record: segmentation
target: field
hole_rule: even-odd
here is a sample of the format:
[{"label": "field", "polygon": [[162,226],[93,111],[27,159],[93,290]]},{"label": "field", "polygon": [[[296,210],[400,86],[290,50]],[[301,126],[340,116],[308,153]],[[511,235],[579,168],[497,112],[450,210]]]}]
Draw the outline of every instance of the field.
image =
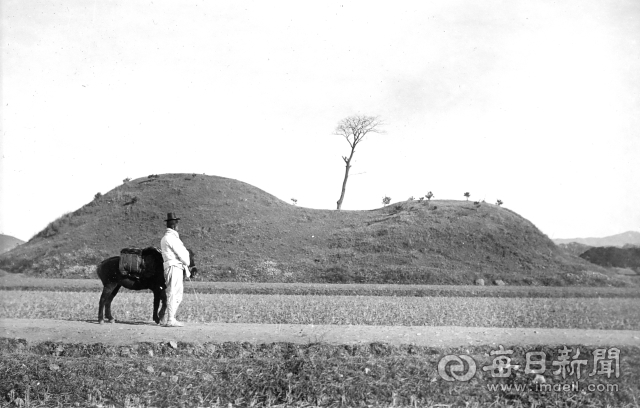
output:
[{"label": "field", "polygon": [[[243,294],[187,294],[180,309],[181,318],[186,322],[209,323],[219,322],[238,323],[341,325],[449,326],[494,327],[534,327],[621,330],[640,330],[640,299],[614,298],[506,298],[347,296],[259,295]],[[88,292],[29,291],[27,297],[23,291],[0,291],[3,300],[0,306],[0,317],[40,319],[44,318],[70,320],[92,320],[97,318],[97,302],[100,294]],[[113,305],[114,317],[129,321],[149,321],[151,314],[152,295],[148,293],[123,292],[116,297]]]},{"label": "field", "polygon": [[[0,322],[9,325],[17,319],[58,319],[88,326],[96,340],[29,342],[8,337],[0,340],[0,406],[129,406],[325,406],[530,407],[545,406],[640,407],[640,297],[626,288],[469,287],[378,285],[262,284],[198,282],[187,284],[179,318],[199,327],[218,327],[225,322],[241,328],[253,324],[300,325],[295,327],[341,325],[357,331],[358,327],[436,327],[445,331],[446,327],[535,328],[577,329],[603,333],[607,330],[623,330],[638,334],[637,345],[620,345],[619,377],[597,374],[595,358],[598,349],[610,351],[611,344],[585,345],[581,338],[567,344],[573,360],[578,352],[589,361],[581,377],[554,375],[563,345],[549,343],[533,345],[501,344],[513,352],[511,364],[526,365],[525,354],[540,350],[547,358],[542,378],[516,369],[507,377],[499,378],[482,369],[493,364],[498,344],[428,347],[410,339],[397,344],[377,342],[335,344],[316,339],[262,343],[243,338],[219,343],[213,331],[210,341],[171,341],[171,330],[152,326],[150,320],[152,294],[123,291],[114,299],[113,310],[120,324],[98,326],[101,330],[158,331],[163,341],[133,341],[125,346],[101,340],[100,331],[90,328],[96,322],[100,284],[94,280],[35,280],[6,275],[0,282]],[[466,382],[444,380],[437,366],[445,355],[470,356],[478,367],[474,377]]]},{"label": "field", "polygon": [[[540,389],[529,376],[517,371],[508,378],[493,378],[480,368],[474,378],[467,382],[446,382],[438,375],[438,363],[444,355],[470,355],[480,367],[492,365],[489,354],[495,348],[485,346],[453,349],[375,344],[360,346],[340,346],[319,344],[297,345],[286,343],[255,345],[248,343],[200,344],[178,344],[175,349],[166,344],[140,343],[128,348],[91,345],[44,343],[32,347],[14,340],[0,342],[3,357],[2,374],[4,379],[2,393],[17,398],[25,399],[28,394],[32,406],[90,406],[297,406],[352,406],[505,407],[510,406],[637,407],[640,352],[637,348],[620,348],[623,361],[619,378],[608,378],[601,375],[583,378],[579,383],[580,390],[567,392]],[[529,351],[541,351],[550,357],[558,354],[554,347],[512,348],[515,361]],[[574,381],[559,381],[548,369],[544,376],[546,384],[568,384]],[[589,356],[595,349],[581,346],[582,353]]]},{"label": "field", "polygon": [[[549,286],[489,286],[447,285],[389,284],[338,284],[316,283],[271,283],[191,281],[185,283],[185,291],[189,293],[230,294],[298,295],[363,296],[437,297],[447,296],[458,297],[493,297],[516,298],[640,298],[640,291],[637,287]],[[0,290],[30,290],[82,292],[101,292],[102,283],[92,275],[92,279],[51,279],[4,273],[0,273]]]}]

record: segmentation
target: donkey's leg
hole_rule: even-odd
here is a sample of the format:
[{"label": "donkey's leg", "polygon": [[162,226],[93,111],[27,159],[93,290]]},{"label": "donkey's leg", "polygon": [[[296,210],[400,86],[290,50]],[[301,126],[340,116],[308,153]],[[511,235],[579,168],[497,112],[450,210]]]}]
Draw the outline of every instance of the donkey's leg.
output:
[{"label": "donkey's leg", "polygon": [[159,320],[162,321],[165,315],[167,304],[166,288],[163,289],[159,291],[160,296],[159,300],[161,301],[162,305],[160,310],[158,314]]},{"label": "donkey's leg", "polygon": [[[104,286],[100,299],[99,304],[99,309],[98,320],[100,324],[104,324],[104,312],[105,306],[108,302],[110,306],[110,298],[111,294],[117,285],[117,283],[113,282],[115,283],[110,283]],[[110,311],[106,313],[109,317]]]},{"label": "donkey's leg", "polygon": [[162,290],[161,289],[157,287],[153,289],[154,298],[153,307],[153,321],[158,324],[160,322],[160,318],[158,315],[158,311],[161,298],[161,294]]},{"label": "donkey's leg", "polygon": [[115,319],[112,315],[111,310],[111,303],[121,287],[122,286],[118,283],[108,297],[106,301],[105,308],[105,313],[108,320],[108,323],[115,323]]}]

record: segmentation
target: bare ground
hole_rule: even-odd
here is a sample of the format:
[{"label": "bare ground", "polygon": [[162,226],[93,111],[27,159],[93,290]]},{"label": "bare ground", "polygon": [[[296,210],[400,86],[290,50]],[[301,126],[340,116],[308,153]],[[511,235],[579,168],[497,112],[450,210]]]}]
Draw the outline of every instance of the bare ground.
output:
[{"label": "bare ground", "polygon": [[44,319],[0,319],[0,337],[25,339],[28,343],[38,343],[46,341],[93,344],[122,345],[144,342],[164,342],[173,341],[189,343],[212,343],[235,342],[265,343],[286,342],[302,344],[315,343],[338,344],[351,344],[381,342],[397,345],[406,344],[435,347],[454,347],[505,344],[503,345],[554,345],[573,344],[603,346],[640,346],[640,331],[622,330],[601,330],[530,328],[492,328],[445,326],[438,327],[418,326],[365,326],[253,324],[219,323],[203,324],[191,323],[182,328],[168,328],[159,326],[152,322],[122,322],[101,325],[94,321],[75,321]]}]

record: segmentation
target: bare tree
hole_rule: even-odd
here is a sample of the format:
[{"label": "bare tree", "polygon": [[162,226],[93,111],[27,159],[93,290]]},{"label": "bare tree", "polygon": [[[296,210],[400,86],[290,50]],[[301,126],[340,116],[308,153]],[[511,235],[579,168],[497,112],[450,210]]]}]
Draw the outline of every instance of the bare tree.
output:
[{"label": "bare tree", "polygon": [[343,136],[347,141],[351,148],[350,156],[342,156],[346,166],[344,178],[340,197],[337,203],[337,209],[340,210],[343,201],[352,160],[356,147],[368,133],[384,133],[382,129],[383,123],[378,117],[359,115],[352,115],[340,121],[334,132],[335,135]]}]

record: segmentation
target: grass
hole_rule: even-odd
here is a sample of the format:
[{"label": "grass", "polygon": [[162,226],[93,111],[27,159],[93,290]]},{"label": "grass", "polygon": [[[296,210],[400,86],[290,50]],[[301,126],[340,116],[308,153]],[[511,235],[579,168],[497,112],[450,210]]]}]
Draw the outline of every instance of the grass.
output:
[{"label": "grass", "polygon": [[[582,392],[542,391],[534,387],[533,375],[515,371],[509,378],[495,379],[480,368],[491,364],[495,347],[473,346],[461,348],[398,346],[380,343],[341,346],[324,344],[179,343],[176,349],[165,343],[141,343],[123,346],[57,343],[28,344],[22,340],[0,339],[0,406],[56,407],[60,406],[117,407],[155,407],[302,406],[488,407],[640,407],[640,347],[621,347],[620,378],[584,375],[578,383]],[[619,296],[629,290],[617,288],[420,287],[361,285],[253,284],[200,282],[187,285],[178,318],[196,322],[218,322],[389,325],[439,325],[616,329],[640,329],[640,300],[636,297],[593,297],[602,295]],[[44,285],[85,288],[83,292],[0,290],[0,317],[95,320],[100,285],[98,280],[34,280]],[[151,293],[124,291],[116,297],[113,308],[117,319],[149,321],[152,298]],[[446,382],[438,374],[438,364],[443,355],[470,355],[479,367],[474,378],[467,382]],[[543,350],[547,356],[545,384],[570,384],[577,379],[553,375],[558,348],[545,346],[509,347],[514,350],[512,364],[523,364],[526,352]],[[493,293],[495,297],[429,296],[382,296],[387,289],[400,293],[427,293],[446,294]],[[261,291],[284,294],[204,293],[208,290]],[[582,357],[589,358],[591,371],[594,347],[579,346]],[[589,384],[617,387],[604,392],[585,392]],[[335,295],[298,295],[293,293],[325,290]],[[575,291],[592,297],[563,297]],[[3,285],[16,280],[3,279]],[[362,293],[378,293],[367,297]]]},{"label": "grass", "polygon": [[[637,407],[640,399],[640,349],[636,347],[621,348],[620,378],[584,375],[578,383],[584,391],[572,392],[538,391],[533,385],[533,375],[515,371],[507,378],[494,378],[480,368],[492,364],[491,347],[474,347],[454,349],[377,344],[345,346],[316,344],[298,345],[283,343],[256,345],[245,343],[197,344],[179,343],[176,350],[165,344],[141,343],[127,347],[46,343],[30,346],[23,341],[0,339],[0,393],[11,406],[18,406],[17,399],[28,400],[33,407],[90,406],[97,407],[120,406],[202,406],[341,406],[508,407],[560,406],[565,407]],[[479,367],[475,375],[469,382],[445,382],[438,373],[438,362],[447,354],[470,355]],[[525,352],[542,351],[548,356],[544,377],[547,384],[569,383],[577,380],[553,375],[554,368],[551,363],[559,353],[555,348],[540,346],[524,348],[505,346],[513,351],[512,364],[523,364]],[[585,392],[588,383],[615,386],[617,391]],[[591,356],[594,348],[580,346],[581,355]],[[523,391],[508,390],[515,385],[527,387]],[[496,391],[490,390],[489,385],[502,385]]]},{"label": "grass", "polygon": [[[585,376],[579,382],[582,392],[540,391],[533,386],[533,376],[517,372],[505,379],[490,378],[481,368],[470,382],[445,382],[438,373],[438,363],[445,354],[470,355],[479,367],[491,364],[491,347],[440,348],[385,344],[347,345],[273,343],[260,345],[238,342],[217,344],[179,343],[177,350],[164,343],[141,343],[124,346],[54,343],[28,344],[22,340],[0,339],[0,406],[56,407],[60,406],[119,407],[150,407],[309,406],[482,407],[640,407],[640,347],[621,347],[621,377]],[[187,283],[178,318],[194,322],[275,323],[287,324],[422,325],[443,325],[509,327],[542,327],[640,330],[640,298],[634,289],[613,287],[465,286],[215,282]],[[95,321],[101,284],[97,279],[45,279],[6,275],[0,277],[0,318],[50,318]],[[153,295],[123,290],[115,299],[113,309],[117,319],[149,321]],[[558,350],[547,346],[509,347],[514,351],[512,364],[523,364],[523,356],[530,351],[544,351],[548,357],[545,375],[546,384],[569,384],[575,379],[554,376],[551,363]],[[588,384],[614,386],[616,391],[584,392]],[[582,356],[592,357],[594,347],[579,346]],[[524,386],[524,392],[513,387]]]},{"label": "grass", "polygon": [[[529,327],[640,330],[640,299],[574,298],[499,298],[336,296],[262,295],[201,294],[197,296],[187,291],[178,316],[181,320],[203,323],[217,322],[291,324],[388,325],[503,327]],[[100,293],[35,291],[31,292],[15,291],[1,291],[3,300],[0,304],[0,318],[43,318],[81,320],[95,320]],[[128,321],[146,321],[150,319],[152,300],[151,293],[122,292],[114,300],[113,311],[116,318]]]},{"label": "grass", "polygon": [[[317,283],[280,283],[216,282],[189,281],[184,283],[188,292],[216,294],[244,294],[289,295],[397,296],[424,297],[453,296],[458,297],[553,298],[596,298],[600,297],[613,298],[640,298],[640,291],[636,288],[568,286],[564,287],[542,286],[494,286],[410,285],[388,284],[339,284]],[[25,276],[17,274],[0,274],[0,290],[35,290],[54,291],[93,292],[102,290],[102,284],[95,276],[95,270],[91,279],[51,279]]]}]

